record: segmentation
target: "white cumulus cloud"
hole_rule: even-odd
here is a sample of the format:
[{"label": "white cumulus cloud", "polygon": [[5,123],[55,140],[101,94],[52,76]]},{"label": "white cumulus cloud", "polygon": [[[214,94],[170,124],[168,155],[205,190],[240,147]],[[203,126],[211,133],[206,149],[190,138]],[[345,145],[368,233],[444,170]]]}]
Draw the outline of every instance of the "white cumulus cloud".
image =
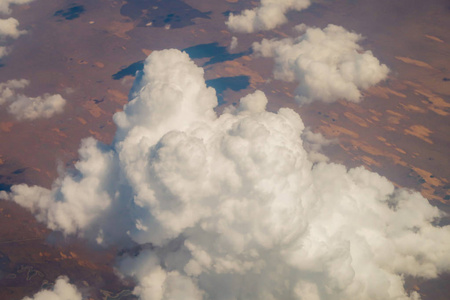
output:
[{"label": "white cumulus cloud", "polygon": [[0,39],[11,38],[16,39],[21,35],[26,33],[26,31],[18,29],[19,23],[17,19],[13,18],[10,18],[6,19],[0,19]]},{"label": "white cumulus cloud", "polygon": [[343,27],[330,24],[324,29],[300,26],[305,32],[297,38],[289,38],[278,40],[270,40],[264,39],[259,43],[253,43],[254,52],[264,57],[273,57],[275,62],[274,78],[289,81],[298,81],[299,84],[296,91],[296,99],[300,104],[309,103],[313,101],[333,102],[340,99],[345,99],[352,102],[359,102],[361,98],[361,91],[385,79],[389,71],[388,67],[380,62],[369,50],[363,50],[358,43],[362,38],[359,34],[348,31]]},{"label": "white cumulus cloud", "polygon": [[62,113],[65,105],[66,101],[61,95],[57,94],[54,95],[46,94],[36,97],[30,97],[17,93],[17,89],[22,89],[29,85],[30,81],[23,79],[18,80],[10,80],[4,83],[0,83],[0,105],[7,103],[9,103],[8,112],[16,117],[17,121],[26,120],[31,121],[40,118],[49,118],[56,114]]},{"label": "white cumulus cloud", "polygon": [[250,33],[262,30],[268,30],[276,28],[278,26],[287,22],[286,13],[291,10],[295,10],[299,11],[307,8],[311,5],[311,0],[261,0],[261,4],[257,8],[244,10],[239,15],[230,14],[230,15],[226,23],[229,29],[236,32]]},{"label": "white cumulus cloud", "polygon": [[56,95],[44,94],[43,96],[35,97],[29,97],[22,95],[18,95],[17,99],[9,105],[8,112],[16,117],[17,120],[34,120],[40,118],[49,118],[56,114],[62,113],[65,105],[66,101],[61,95],[57,94]]},{"label": "white cumulus cloud", "polygon": [[291,109],[283,108],[275,113],[266,111],[267,98],[261,90],[242,98],[237,108],[229,108],[218,117],[212,109],[218,104],[213,90],[206,87],[202,69],[197,67],[186,54],[176,50],[154,51],[145,62],[144,70],[135,83],[130,101],[114,118],[118,129],[112,146],[104,145],[92,138],[83,141],[75,170],[67,171],[48,189],[36,186],[18,185],[11,187],[11,193],[1,192],[0,198],[11,200],[31,210],[40,221],[67,234],[80,234],[102,243],[113,243],[128,238],[143,246],[140,252],[120,257],[117,268],[122,274],[134,277],[138,283],[134,293],[144,300],[183,299],[291,299],[314,300],[418,300],[421,295],[404,289],[404,276],[408,275],[426,278],[434,278],[450,270],[450,227],[434,225],[444,214],[418,193],[396,188],[385,178],[363,168],[348,169],[342,165],[324,162],[311,161],[302,139],[306,134],[310,143],[326,143],[320,136],[307,133],[300,116]]},{"label": "white cumulus cloud", "polygon": [[42,290],[40,291],[30,298],[31,297],[26,297],[21,300],[82,300],[82,296],[75,286],[69,283],[69,279],[65,276],[60,276],[56,281],[54,287],[50,290]]}]

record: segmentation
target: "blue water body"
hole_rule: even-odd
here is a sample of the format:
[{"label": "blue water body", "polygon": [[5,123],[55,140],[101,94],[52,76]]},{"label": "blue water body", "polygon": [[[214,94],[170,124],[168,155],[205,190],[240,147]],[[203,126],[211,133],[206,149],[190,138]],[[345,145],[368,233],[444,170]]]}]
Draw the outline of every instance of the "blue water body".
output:
[{"label": "blue water body", "polygon": [[[250,77],[242,75],[241,76],[227,77],[223,77],[210,80],[206,81],[207,86],[212,87],[216,90],[216,94],[218,98],[219,105],[224,104],[223,96],[223,92],[228,89],[235,91],[246,89],[250,84]],[[112,76],[114,80],[118,80],[126,76],[135,76],[139,74],[138,72],[142,71],[144,66],[144,61],[140,61],[135,63],[134,63],[129,66],[122,69],[118,72]],[[139,87],[133,87],[130,92],[131,97],[134,90],[139,90]],[[140,81],[139,77],[135,80],[135,84]]]},{"label": "blue water body", "polygon": [[190,57],[192,59],[198,59],[211,57],[224,54],[228,52],[227,51],[226,47],[220,46],[217,42],[213,42],[213,43],[204,44],[200,44],[190,47],[182,49],[182,51],[186,52]]},{"label": "blue water body", "polygon": [[0,252],[0,271],[2,271],[6,273],[8,273],[12,271],[11,268],[11,261],[7,254],[2,252]]},{"label": "blue water body", "polygon": [[211,12],[202,12],[192,7],[183,1],[181,0],[134,0],[132,1],[127,1],[121,8],[120,13],[124,16],[128,17],[138,22],[138,27],[144,27],[151,23],[151,27],[163,27],[169,24],[171,28],[182,28],[190,25],[194,25],[193,19],[199,18],[210,19]]},{"label": "blue water body", "polygon": [[21,168],[23,169],[18,169],[12,172],[12,174],[15,174],[16,175],[24,173],[27,169],[28,168]]},{"label": "blue water body", "polygon": [[219,55],[217,55],[213,57],[207,62],[203,65],[206,66],[212,64],[229,61],[239,58],[243,56],[249,55],[253,52],[250,50],[247,51],[238,53],[232,53],[234,54],[227,53]]},{"label": "blue water body", "polygon": [[72,4],[69,8],[56,11],[54,14],[54,16],[59,17],[61,17],[67,20],[72,20],[80,17],[81,14],[85,12],[85,8],[83,7],[85,6]]},{"label": "blue water body", "polygon": [[232,14],[236,14],[230,10],[228,10],[222,13],[222,15],[226,16],[224,17],[229,17],[230,15],[230,14],[234,13]]},{"label": "blue water body", "polygon": [[215,88],[219,104],[220,105],[225,103],[223,99],[223,92],[228,89],[235,91],[239,91],[247,88],[250,84],[250,77],[242,75],[241,76],[227,77],[223,77],[210,80],[206,81],[207,86]]},{"label": "blue water body", "polygon": [[[226,47],[220,45],[216,42],[212,43],[204,44],[199,44],[194,46],[182,49],[185,52],[189,55],[191,59],[195,59],[210,58],[203,66],[205,66],[221,62],[230,61],[242,57],[242,56],[251,54],[251,50],[246,51],[238,53],[229,53]],[[137,71],[142,71],[144,67],[144,60],[141,60],[122,68],[116,73],[111,76],[115,80],[119,80],[127,76],[136,76]]]},{"label": "blue water body", "polygon": [[221,46],[216,42],[212,43],[195,45],[181,50],[184,51],[193,59],[210,58],[204,65],[205,66],[221,62],[230,61],[252,53],[252,51],[250,50],[238,53],[228,53],[227,47]]},{"label": "blue water body", "polygon": [[10,192],[11,190],[12,185],[0,183],[0,191],[3,191]]},{"label": "blue water body", "polygon": [[136,74],[138,71],[142,71],[144,67],[144,62],[145,61],[141,60],[121,69],[121,70],[111,76],[115,80],[119,80],[125,77],[126,76],[136,76]]}]

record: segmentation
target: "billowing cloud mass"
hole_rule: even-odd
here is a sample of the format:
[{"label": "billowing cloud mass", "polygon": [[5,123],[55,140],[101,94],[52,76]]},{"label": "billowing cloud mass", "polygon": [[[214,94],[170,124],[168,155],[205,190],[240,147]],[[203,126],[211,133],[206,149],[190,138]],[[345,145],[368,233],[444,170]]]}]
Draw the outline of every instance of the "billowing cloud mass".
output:
[{"label": "billowing cloud mass", "polygon": [[314,101],[333,102],[340,99],[344,99],[353,102],[359,102],[361,98],[361,89],[366,89],[378,83],[386,78],[389,71],[388,67],[380,62],[369,50],[364,51],[358,43],[362,38],[359,34],[348,31],[342,27],[330,24],[325,29],[307,27],[303,25],[297,27],[306,32],[297,38],[289,38],[278,40],[270,40],[264,39],[259,43],[253,43],[254,52],[264,57],[273,57],[275,61],[274,75],[276,79],[299,82],[296,92],[296,100],[301,104],[309,103]]},{"label": "billowing cloud mass", "polygon": [[268,30],[276,28],[278,26],[287,22],[286,13],[290,10],[295,10],[299,11],[307,8],[311,5],[311,0],[261,0],[261,5],[257,8],[245,10],[238,15],[230,14],[230,15],[226,23],[229,29],[232,31],[244,33],[250,33],[262,30]]},{"label": "billowing cloud mass", "polygon": [[[134,277],[139,283],[133,292],[143,300],[182,299],[291,299],[314,300],[419,300],[418,292],[406,292],[404,286],[404,275],[432,278],[450,270],[450,226],[435,226],[443,214],[418,193],[396,188],[385,178],[363,168],[346,169],[343,165],[310,161],[301,137],[305,129],[300,116],[291,109],[283,108],[276,113],[266,111],[267,98],[261,90],[242,98],[238,107],[228,108],[218,117],[213,109],[218,103],[213,89],[206,87],[202,69],[197,67],[186,54],[175,50],[154,51],[146,60],[144,70],[135,83],[130,101],[114,118],[118,129],[112,146],[104,145],[92,138],[84,140],[79,151],[80,158],[73,171],[68,171],[54,182],[52,189],[23,185],[11,186],[11,193],[1,192],[0,197],[13,201],[27,208],[51,228],[69,234],[77,233],[101,243],[114,243],[125,236],[137,243],[145,245],[137,255],[121,257],[117,267],[122,274]],[[323,140],[313,136],[310,140]]]},{"label": "billowing cloud mass", "polygon": [[33,297],[26,297],[22,300],[82,300],[82,296],[75,286],[69,283],[69,279],[64,276],[60,276],[56,281],[54,286],[52,290],[42,290],[34,295]]},{"label": "billowing cloud mass", "polygon": [[24,88],[29,85],[29,81],[24,79],[18,80],[10,80],[5,83],[0,83],[0,105],[7,103],[9,103],[8,112],[16,117],[17,120],[26,120],[31,121],[40,118],[49,118],[56,114],[64,112],[63,111],[66,101],[61,95],[57,94],[54,95],[46,94],[36,97],[29,97],[22,94],[18,94],[16,90]]}]

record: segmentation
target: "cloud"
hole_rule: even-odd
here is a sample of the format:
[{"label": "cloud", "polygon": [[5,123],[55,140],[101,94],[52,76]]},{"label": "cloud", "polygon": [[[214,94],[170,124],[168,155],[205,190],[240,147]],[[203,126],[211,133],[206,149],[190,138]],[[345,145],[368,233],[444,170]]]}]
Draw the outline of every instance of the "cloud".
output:
[{"label": "cloud", "polygon": [[[385,178],[361,167],[350,169],[338,164],[311,161],[302,139],[302,133],[308,135],[300,116],[291,109],[283,108],[275,113],[266,111],[267,98],[261,90],[242,98],[238,107],[229,107],[218,117],[213,110],[218,103],[213,90],[206,87],[202,69],[197,67],[186,54],[175,50],[153,51],[148,58],[132,89],[130,102],[113,117],[118,129],[112,146],[104,145],[92,138],[83,141],[75,170],[64,172],[50,190],[38,186],[16,185],[11,187],[11,193],[0,192],[0,198],[16,202],[32,211],[38,220],[67,234],[80,234],[99,243],[125,245],[117,240],[128,238],[141,245],[139,253],[120,256],[117,268],[124,276],[132,276],[138,281],[134,293],[144,300],[181,299],[232,299],[375,300],[420,300],[419,293],[404,291],[404,276],[434,278],[450,270],[450,226],[435,226],[443,214],[418,193],[396,188]],[[318,136],[308,140],[323,142]]]},{"label": "cloud", "polygon": [[57,278],[54,287],[50,290],[42,290],[34,295],[32,298],[28,297],[23,298],[22,300],[82,300],[82,296],[75,286],[69,283],[69,279],[65,276],[61,276]]},{"label": "cloud", "polygon": [[233,36],[230,43],[229,50],[232,51],[236,49],[238,45],[238,40],[237,38]]},{"label": "cloud", "polygon": [[63,112],[66,101],[61,95],[57,94],[54,95],[46,94],[36,97],[29,97],[22,94],[18,94],[16,90],[25,88],[30,82],[24,79],[18,80],[10,80],[5,83],[0,83],[0,105],[7,103],[10,103],[8,107],[8,112],[16,117],[16,119],[20,121],[25,120],[29,121],[41,118],[49,118],[55,115]]},{"label": "cloud", "polygon": [[0,60],[3,57],[7,56],[10,52],[10,48],[9,47],[1,46],[0,47]]},{"label": "cloud", "polygon": [[16,39],[21,35],[26,33],[26,31],[18,29],[19,23],[17,19],[13,18],[10,18],[6,19],[0,19],[0,39],[4,39],[9,37],[15,39]]},{"label": "cloud", "polygon": [[254,52],[264,57],[273,57],[275,61],[274,77],[278,79],[288,81],[299,81],[296,93],[296,100],[301,104],[310,103],[314,101],[332,102],[342,99],[358,103],[361,99],[361,91],[374,85],[385,79],[389,71],[388,67],[380,62],[369,50],[364,51],[358,43],[363,38],[358,34],[348,31],[342,27],[330,24],[324,29],[302,26],[298,29],[306,31],[297,38],[289,38],[278,40],[270,40],[264,39],[259,43],[253,43]]},{"label": "cloud", "polygon": [[24,79],[19,79],[21,80],[10,80],[4,83],[0,83],[0,105],[2,105],[8,102],[13,101],[16,95],[16,91],[14,90],[21,89],[22,89],[28,86],[30,82],[29,81]]},{"label": "cloud", "polygon": [[29,121],[41,118],[49,118],[57,114],[62,113],[65,105],[66,101],[61,95],[57,94],[56,95],[44,94],[45,95],[33,98],[22,95],[18,95],[17,99],[9,105],[8,112],[16,117],[17,120],[28,120]]},{"label": "cloud", "polygon": [[[1,19],[0,17],[0,43],[4,43],[9,38],[16,39],[20,36],[26,33],[26,30],[18,30],[19,22],[17,19],[13,18]],[[0,14],[7,15],[11,13],[10,5],[17,5],[29,3],[34,0],[0,0]],[[7,55],[11,52],[10,48],[0,44],[0,58],[1,58]]]},{"label": "cloud", "polygon": [[311,5],[311,0],[261,0],[261,4],[259,7],[249,10],[245,10],[238,15],[230,14],[226,24],[231,31],[246,33],[250,33],[263,30],[270,30],[275,28],[278,26],[287,22],[286,13],[291,10],[295,10],[299,11],[307,8]]},{"label": "cloud", "polygon": [[20,5],[27,4],[33,1],[34,0],[0,0],[0,13],[5,14],[10,14],[11,12],[11,5]]},{"label": "cloud", "polygon": [[313,162],[317,162],[328,161],[329,159],[328,157],[321,153],[323,147],[328,146],[331,144],[338,142],[333,139],[326,139],[320,132],[316,133],[312,132],[310,128],[305,128],[302,133],[303,146],[308,153],[309,160]]}]

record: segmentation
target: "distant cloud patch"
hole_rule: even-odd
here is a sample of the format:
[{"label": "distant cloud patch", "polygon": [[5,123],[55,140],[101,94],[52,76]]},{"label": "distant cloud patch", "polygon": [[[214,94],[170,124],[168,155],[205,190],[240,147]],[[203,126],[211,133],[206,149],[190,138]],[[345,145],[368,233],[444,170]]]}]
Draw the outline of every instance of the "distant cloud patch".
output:
[{"label": "distant cloud patch", "polygon": [[7,56],[10,52],[10,48],[5,46],[0,46],[0,59],[5,56]]},{"label": "distant cloud patch", "polygon": [[299,11],[307,8],[311,5],[311,0],[261,0],[261,4],[257,8],[244,10],[239,14],[230,13],[226,24],[231,31],[243,33],[251,33],[263,30],[271,30],[282,24],[286,23],[287,21],[286,13],[291,10],[295,10]]}]

